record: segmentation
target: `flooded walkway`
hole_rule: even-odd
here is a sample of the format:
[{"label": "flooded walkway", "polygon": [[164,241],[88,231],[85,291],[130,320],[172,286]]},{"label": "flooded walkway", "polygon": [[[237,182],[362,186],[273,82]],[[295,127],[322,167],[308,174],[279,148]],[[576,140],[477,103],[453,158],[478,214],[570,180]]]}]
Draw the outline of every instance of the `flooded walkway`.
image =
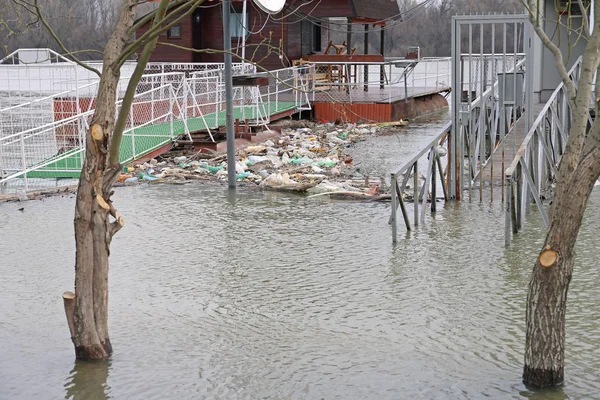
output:
[{"label": "flooded walkway", "polygon": [[[76,364],[60,297],[63,291],[72,289],[74,254],[73,227],[74,197],[58,197],[23,203],[0,204],[0,349],[0,398],[137,399],[259,398],[326,399],[548,398],[553,399],[595,397],[600,391],[600,321],[593,317],[600,312],[597,232],[600,228],[600,192],[593,193],[585,225],[579,237],[580,246],[570,293],[567,326],[566,387],[560,392],[532,395],[520,384],[524,331],[524,306],[530,270],[543,238],[541,221],[532,216],[525,231],[509,250],[503,247],[502,214],[499,204],[473,202],[449,203],[422,227],[392,246],[388,224],[389,204],[342,202],[240,188],[234,196],[228,196],[225,186],[196,184],[177,187],[165,185],[118,188],[114,200],[127,225],[114,239],[111,256],[109,325],[115,352],[109,363]],[[416,125],[403,136],[381,136],[354,149],[376,173],[384,174],[413,153],[410,146],[428,142],[426,131],[438,122],[427,122],[421,133]],[[376,159],[376,148],[389,149]]]}]

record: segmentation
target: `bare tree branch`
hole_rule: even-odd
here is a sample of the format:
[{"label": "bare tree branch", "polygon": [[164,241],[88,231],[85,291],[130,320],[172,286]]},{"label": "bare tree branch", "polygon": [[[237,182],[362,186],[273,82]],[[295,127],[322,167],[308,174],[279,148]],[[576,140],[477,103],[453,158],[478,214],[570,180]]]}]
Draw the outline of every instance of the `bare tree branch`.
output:
[{"label": "bare tree branch", "polygon": [[[144,72],[147,63],[156,45],[157,37],[145,45],[142,54],[130,79],[126,91],[125,95],[122,101],[121,109],[114,127],[110,144],[109,159],[109,164],[118,164],[120,147],[123,133],[129,113],[129,109],[132,103],[136,88]],[[160,4],[153,21],[152,27],[160,26],[165,17],[169,0],[161,0]]]},{"label": "bare tree branch", "polygon": [[186,17],[191,15],[192,12],[201,4],[206,0],[194,0],[193,2],[187,3],[169,15],[169,18],[174,15],[180,12],[185,11],[169,23],[163,26],[160,25],[156,26],[153,24],[150,29],[139,38],[138,38],[128,46],[119,59],[119,67],[131,56],[136,52],[138,48],[156,39],[161,34],[165,32]]},{"label": "bare tree branch", "polygon": [[[14,3],[19,5],[29,12],[37,16],[37,17],[47,30],[50,35],[65,54],[70,54],[70,58],[77,64],[83,68],[88,70],[94,73],[99,77],[101,77],[101,73],[96,69],[87,65],[74,56],[72,52],[67,49],[61,40],[57,35],[53,29],[48,23],[44,17],[42,13],[39,5],[38,0],[34,0],[34,3],[29,3],[23,0],[19,0]],[[32,9],[28,8],[32,6]]]},{"label": "bare tree branch", "polygon": [[[128,30],[129,34],[132,35],[140,28],[145,24],[153,19],[159,8],[157,8],[141,18]],[[170,2],[167,8],[167,12],[173,8],[178,6],[188,1],[189,0],[177,0]]]}]

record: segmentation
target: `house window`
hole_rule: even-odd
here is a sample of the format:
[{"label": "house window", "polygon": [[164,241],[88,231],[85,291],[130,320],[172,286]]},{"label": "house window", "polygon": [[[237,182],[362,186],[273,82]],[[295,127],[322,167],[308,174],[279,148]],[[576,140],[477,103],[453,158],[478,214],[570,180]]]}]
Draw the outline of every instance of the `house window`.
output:
[{"label": "house window", "polygon": [[246,37],[248,34],[247,30],[249,18],[248,17],[248,11],[246,14],[246,29],[244,29],[243,22],[243,13],[233,13],[233,11],[230,15],[230,30],[232,38],[237,38],[242,37],[245,33]]},{"label": "house window", "polygon": [[178,25],[173,25],[167,32],[167,38],[172,39],[178,39],[182,37],[182,29],[181,24],[176,24]]}]

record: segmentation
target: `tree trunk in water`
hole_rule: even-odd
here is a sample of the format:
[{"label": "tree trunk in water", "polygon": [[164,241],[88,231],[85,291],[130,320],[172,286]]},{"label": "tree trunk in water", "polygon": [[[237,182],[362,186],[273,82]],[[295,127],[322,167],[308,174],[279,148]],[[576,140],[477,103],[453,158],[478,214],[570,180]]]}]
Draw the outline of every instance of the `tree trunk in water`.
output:
[{"label": "tree trunk in water", "polygon": [[565,324],[567,294],[573,270],[575,244],[584,213],[587,201],[598,175],[597,166],[592,166],[594,154],[590,153],[570,176],[557,184],[552,213],[551,225],[543,248],[534,267],[529,287],[526,309],[526,341],[523,380],[526,385],[539,388],[561,386],[564,380]]},{"label": "tree trunk in water", "polygon": [[106,358],[112,353],[112,346],[109,338],[107,318],[108,298],[108,261],[110,244],[113,236],[123,226],[123,221],[111,203],[112,187],[120,171],[120,164],[108,165],[109,151],[111,135],[115,120],[115,102],[120,72],[113,69],[113,65],[124,48],[129,37],[127,31],[133,21],[133,7],[126,3],[122,10],[117,26],[105,49],[102,72],[94,115],[90,124],[91,128],[86,134],[86,155],[81,174],[77,193],[74,225],[76,242],[75,293],[66,292],[63,296],[68,323],[77,359],[94,360]]}]

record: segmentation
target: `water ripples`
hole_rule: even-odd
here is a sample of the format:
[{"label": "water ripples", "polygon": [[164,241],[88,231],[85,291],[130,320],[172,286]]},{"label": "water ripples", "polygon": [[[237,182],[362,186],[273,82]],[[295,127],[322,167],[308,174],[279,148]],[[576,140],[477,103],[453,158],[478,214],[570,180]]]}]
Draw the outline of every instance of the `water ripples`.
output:
[{"label": "water ripples", "polygon": [[598,380],[600,338],[598,274],[594,261],[599,251],[596,238],[598,193],[590,201],[590,215],[580,236],[580,249],[570,293],[567,328],[567,386],[561,392],[529,393],[520,382],[524,334],[524,308],[529,272],[543,239],[540,218],[529,218],[524,232],[510,249],[503,249],[503,216],[500,204],[465,202],[444,206],[420,228],[392,247],[388,223],[389,205],[340,202],[240,189],[233,200],[222,185],[199,184],[182,187],[148,186],[118,189],[115,201],[127,225],[113,241],[110,278],[110,330],[115,353],[109,363],[75,365],[59,295],[73,285],[72,199],[58,198],[25,203],[25,213],[16,211],[22,204],[1,204],[2,232],[0,344],[6,351],[0,365],[0,397],[17,398],[127,399],[200,398],[344,398],[534,398],[595,397],[600,391]]}]

